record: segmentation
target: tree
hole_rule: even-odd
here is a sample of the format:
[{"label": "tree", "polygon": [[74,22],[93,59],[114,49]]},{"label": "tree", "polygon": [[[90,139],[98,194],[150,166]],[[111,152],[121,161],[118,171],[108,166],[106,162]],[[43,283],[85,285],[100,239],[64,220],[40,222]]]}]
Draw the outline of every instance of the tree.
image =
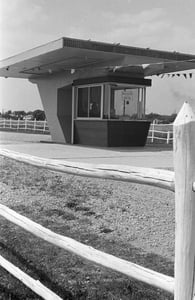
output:
[{"label": "tree", "polygon": [[22,120],[26,114],[24,110],[19,111],[21,110],[17,111],[14,111],[13,114],[14,114],[16,119],[21,119]]},{"label": "tree", "polygon": [[42,110],[38,110],[40,109],[33,111],[32,115],[33,113],[33,118],[37,120],[37,121],[41,120],[45,120],[46,119],[45,112]]},{"label": "tree", "polygon": [[3,113],[2,112],[2,117],[6,119],[12,118],[11,117],[12,112],[13,111],[9,110],[7,111]]}]

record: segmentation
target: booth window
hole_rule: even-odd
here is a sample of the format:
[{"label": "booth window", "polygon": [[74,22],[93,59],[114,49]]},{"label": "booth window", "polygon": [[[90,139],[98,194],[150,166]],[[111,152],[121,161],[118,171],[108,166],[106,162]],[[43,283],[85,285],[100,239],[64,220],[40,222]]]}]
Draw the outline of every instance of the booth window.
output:
[{"label": "booth window", "polygon": [[110,118],[113,119],[122,119],[124,120],[137,119],[138,111],[139,88],[133,88],[129,89],[125,88],[111,88],[110,109]]},{"label": "booth window", "polygon": [[77,117],[82,118],[100,118],[101,116],[101,100],[102,90],[101,86],[91,86],[89,87],[78,87],[78,91],[77,110]]}]

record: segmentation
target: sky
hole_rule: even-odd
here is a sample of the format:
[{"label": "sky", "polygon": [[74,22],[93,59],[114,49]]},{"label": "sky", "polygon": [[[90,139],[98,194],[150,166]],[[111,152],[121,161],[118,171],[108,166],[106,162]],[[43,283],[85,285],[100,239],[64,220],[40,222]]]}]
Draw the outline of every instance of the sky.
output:
[{"label": "sky", "polygon": [[[65,36],[75,38],[88,39],[105,42],[115,42],[125,45],[195,54],[195,20],[194,16],[195,6],[195,0],[79,0],[0,0],[0,60],[4,59],[30,49]],[[147,113],[152,112],[164,114],[171,114],[177,112],[185,100],[195,103],[195,70],[192,70],[193,76],[186,79],[182,76],[173,78],[165,76],[162,78],[155,76],[152,77],[153,82],[152,87],[147,89]],[[30,111],[42,107],[40,99],[36,85],[29,82],[25,79],[0,78],[0,111],[9,109]]]}]

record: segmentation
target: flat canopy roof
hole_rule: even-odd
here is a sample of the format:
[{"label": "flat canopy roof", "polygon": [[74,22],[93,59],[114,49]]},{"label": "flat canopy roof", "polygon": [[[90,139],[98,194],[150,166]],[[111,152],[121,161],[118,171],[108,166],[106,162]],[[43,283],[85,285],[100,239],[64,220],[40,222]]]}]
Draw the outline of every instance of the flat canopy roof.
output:
[{"label": "flat canopy roof", "polygon": [[147,48],[142,48],[126,46],[118,44],[105,43],[88,40],[83,40],[64,37],[57,40],[30,50],[24,52],[1,61],[0,62],[0,77],[30,78],[36,78],[56,73],[70,70],[70,72],[90,68],[97,69],[101,68],[114,72],[142,73],[143,77],[165,73],[176,72],[186,70],[195,69],[195,55],[173,52],[154,50]]}]

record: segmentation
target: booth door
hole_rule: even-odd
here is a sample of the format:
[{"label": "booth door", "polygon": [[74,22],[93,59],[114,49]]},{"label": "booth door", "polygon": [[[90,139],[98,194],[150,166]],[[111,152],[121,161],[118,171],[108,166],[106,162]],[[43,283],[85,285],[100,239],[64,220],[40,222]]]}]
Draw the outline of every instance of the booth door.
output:
[{"label": "booth door", "polygon": [[57,114],[59,122],[65,138],[65,142],[69,144],[71,143],[72,122],[72,88],[73,87],[69,86],[67,87],[66,87],[58,89],[57,102]]}]

